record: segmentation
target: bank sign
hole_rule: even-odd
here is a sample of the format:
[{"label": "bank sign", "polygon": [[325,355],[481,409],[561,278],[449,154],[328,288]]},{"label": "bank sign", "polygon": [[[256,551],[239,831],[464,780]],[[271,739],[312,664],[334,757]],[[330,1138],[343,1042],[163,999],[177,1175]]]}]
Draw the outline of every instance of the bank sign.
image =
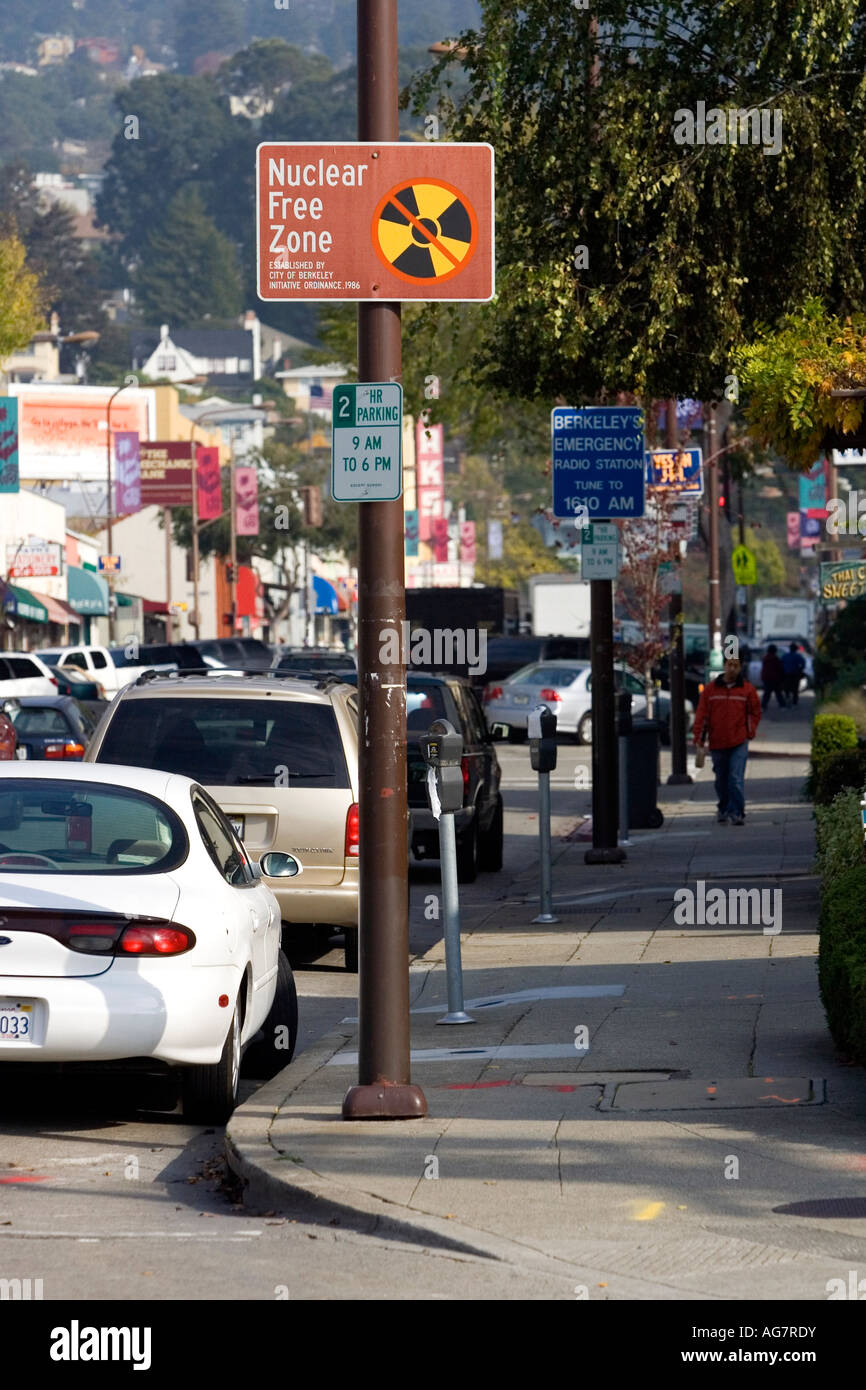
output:
[{"label": "bank sign", "polygon": [[588,521],[643,517],[645,508],[645,461],[644,412],[638,407],[555,407],[552,412],[553,513],[560,518],[572,518],[585,507]]},{"label": "bank sign", "polygon": [[854,599],[866,594],[866,563],[833,562],[820,564],[820,601],[825,604],[834,604],[842,600]]}]

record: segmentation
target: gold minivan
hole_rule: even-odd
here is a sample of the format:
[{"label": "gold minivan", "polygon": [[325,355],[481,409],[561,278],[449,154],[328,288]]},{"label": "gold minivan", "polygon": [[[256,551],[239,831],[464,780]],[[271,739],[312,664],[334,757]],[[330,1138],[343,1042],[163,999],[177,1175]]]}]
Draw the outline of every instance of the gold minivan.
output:
[{"label": "gold minivan", "polygon": [[301,878],[264,879],[279,901],[285,930],[295,923],[343,929],[347,970],[357,970],[358,936],[358,736],[357,691],[331,675],[317,682],[271,674],[189,676],[181,673],[147,675],[121,693],[111,705],[87,748],[86,761],[159,769],[188,776],[202,785],[224,810],[254,860],[273,850],[291,853],[303,865]]}]

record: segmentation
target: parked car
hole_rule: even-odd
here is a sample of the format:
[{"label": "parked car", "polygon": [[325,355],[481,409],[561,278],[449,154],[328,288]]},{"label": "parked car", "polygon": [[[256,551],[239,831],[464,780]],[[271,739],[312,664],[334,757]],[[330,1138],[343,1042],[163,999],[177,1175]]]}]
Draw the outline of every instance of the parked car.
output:
[{"label": "parked car", "polygon": [[28,760],[81,761],[84,757],[86,746],[94,731],[98,721],[83,704],[68,696],[22,696],[12,717],[18,741],[18,758]]},{"label": "parked car", "polygon": [[254,860],[272,851],[290,852],[304,867],[303,879],[295,884],[278,875],[271,884],[279,903],[288,941],[292,927],[301,924],[344,929],[346,968],[357,969],[358,849],[357,691],[334,680],[308,681],[263,675],[208,677],[178,673],[167,677],[155,674],[126,691],[113,703],[87,750],[86,761],[162,770],[188,776],[203,784],[225,812]]},{"label": "parked car", "polygon": [[253,638],[238,637],[236,638],[202,639],[191,643],[202,655],[214,658],[228,666],[245,670],[268,671],[274,664],[274,655],[265,643]]},{"label": "parked car", "polygon": [[18,703],[13,697],[3,701],[0,707],[0,761],[11,761],[17,757],[17,736],[12,718]]},{"label": "parked car", "polygon": [[357,661],[354,655],[346,651],[336,651],[325,648],[287,648],[277,655],[275,670],[279,672],[293,671],[322,672],[331,672],[340,673],[357,671]]},{"label": "parked car", "polygon": [[[580,744],[589,744],[592,740],[592,676],[590,662],[562,661],[532,663],[503,681],[490,684],[484,690],[485,712],[489,723],[507,725],[511,742],[525,741],[529,713],[540,703],[548,704],[557,715],[557,732],[575,736]],[[619,663],[614,666],[614,689],[632,694],[632,713],[639,716],[645,714],[647,706],[643,682]],[[661,725],[661,742],[669,742],[670,696],[666,692],[656,691],[656,715]],[[687,732],[693,722],[694,706],[686,700]]]},{"label": "parked car", "polygon": [[57,693],[58,683],[43,659],[37,653],[11,652],[1,652],[0,657],[0,697],[43,694],[52,695]]},{"label": "parked car", "polygon": [[[439,857],[438,825],[430,809],[426,793],[427,769],[421,750],[420,737],[435,719],[448,719],[463,738],[462,768],[464,785],[464,806],[455,813],[458,882],[473,883],[479,871],[499,872],[503,862],[504,822],[500,765],[481,702],[470,681],[464,677],[409,671],[407,675],[407,790],[410,818],[410,852],[419,861]],[[357,675],[343,678],[356,684]]]},{"label": "parked car", "polygon": [[277,881],[300,867],[289,855],[266,855],[262,871],[251,860],[223,812],[203,788],[183,776],[117,766],[69,765],[50,769],[14,763],[0,767],[0,904],[5,942],[0,955],[0,1064],[151,1061],[179,1070],[185,1118],[209,1124],[225,1123],[236,1105],[242,1052],[252,1045],[259,1075],[272,1075],[290,1059],[297,1030],[297,1000],[290,967],[280,950],[279,907],[261,872]]},{"label": "parked car", "polygon": [[75,699],[91,701],[105,701],[107,697],[104,686],[99,682],[91,678],[88,673],[74,666],[49,666],[49,671],[56,680],[58,694],[70,696]]},{"label": "parked car", "polygon": [[473,684],[477,689],[483,689],[485,685],[500,682],[530,663],[560,659],[584,661],[590,659],[590,639],[583,638],[556,636],[524,636],[520,637],[495,637],[488,639],[486,671],[472,678]]}]

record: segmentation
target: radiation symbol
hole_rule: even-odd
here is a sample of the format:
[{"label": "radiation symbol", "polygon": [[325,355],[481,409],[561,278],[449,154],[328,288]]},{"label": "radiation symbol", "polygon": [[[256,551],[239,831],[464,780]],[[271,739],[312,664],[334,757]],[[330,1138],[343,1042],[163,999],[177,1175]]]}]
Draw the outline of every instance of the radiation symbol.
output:
[{"label": "radiation symbol", "polygon": [[372,239],[377,255],[390,272],[408,281],[443,281],[459,273],[470,260],[478,240],[477,220],[472,206],[459,190],[444,181],[431,178],[417,178],[393,187],[379,204],[373,217]]}]

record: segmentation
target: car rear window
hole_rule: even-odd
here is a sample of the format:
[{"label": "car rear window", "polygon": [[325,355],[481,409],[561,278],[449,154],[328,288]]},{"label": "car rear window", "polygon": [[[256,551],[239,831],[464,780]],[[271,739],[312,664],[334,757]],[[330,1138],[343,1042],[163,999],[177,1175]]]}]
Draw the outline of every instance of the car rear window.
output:
[{"label": "car rear window", "polygon": [[10,657],[5,658],[14,679],[43,677],[43,672],[31,659],[24,657]]},{"label": "car rear window", "polygon": [[19,736],[52,736],[58,734],[66,737],[70,732],[65,718],[60,710],[50,707],[22,707],[13,713],[12,719]]},{"label": "car rear window", "polygon": [[0,873],[100,873],[163,872],[178,866],[188,854],[188,840],[182,822],[171,809],[143,792],[82,781],[3,777],[0,781]]},{"label": "car rear window", "polygon": [[407,732],[426,732],[435,719],[452,719],[453,717],[446,704],[443,686],[430,684],[407,689]]},{"label": "car rear window", "polygon": [[281,658],[277,671],[298,670],[321,671],[355,671],[355,665],[350,657],[338,653],[332,654],[319,654],[305,655],[301,653]]},{"label": "car rear window", "polygon": [[96,758],[98,762],[159,769],[188,776],[206,786],[249,785],[330,788],[351,787],[336,716],[330,705],[283,699],[236,699],[222,695],[200,699],[167,697],[125,700],[115,710]]}]

